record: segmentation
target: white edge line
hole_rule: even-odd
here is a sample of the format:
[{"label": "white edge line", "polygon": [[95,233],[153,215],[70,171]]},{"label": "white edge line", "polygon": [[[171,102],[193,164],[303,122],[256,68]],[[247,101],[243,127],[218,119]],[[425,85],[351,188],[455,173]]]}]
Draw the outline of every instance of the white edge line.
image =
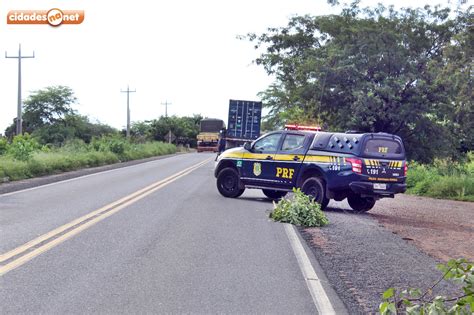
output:
[{"label": "white edge line", "polygon": [[[113,169],[109,170],[101,171],[94,173],[80,176],[51,183],[37,186],[24,189],[3,194],[0,194],[0,198],[17,194],[30,191],[48,187],[77,180],[108,173],[118,171],[127,168],[132,168],[151,163],[153,163],[164,159],[157,159],[150,161],[136,164],[128,166],[120,167]],[[113,164],[103,165],[104,166],[109,166],[119,164],[118,162]],[[66,174],[67,172],[56,174],[57,175]],[[82,169],[78,169],[74,171],[84,170]],[[172,155],[168,157],[172,157],[176,155]],[[85,170],[90,169],[88,168],[84,168]],[[162,157],[164,156],[159,156]],[[102,166],[97,166],[100,167]]]},{"label": "white edge line", "polygon": [[309,259],[300,240],[297,235],[295,229],[291,224],[285,223],[284,227],[292,248],[297,259],[299,266],[312,297],[314,303],[317,309],[319,314],[329,315],[336,314],[327,294],[322,285],[320,280]]}]

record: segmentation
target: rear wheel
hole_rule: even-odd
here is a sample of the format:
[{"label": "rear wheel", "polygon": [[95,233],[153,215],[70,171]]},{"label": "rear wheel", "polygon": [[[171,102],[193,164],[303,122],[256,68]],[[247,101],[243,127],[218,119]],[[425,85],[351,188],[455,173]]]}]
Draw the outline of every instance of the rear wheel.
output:
[{"label": "rear wheel", "polygon": [[374,198],[366,197],[361,197],[360,195],[352,194],[347,197],[348,202],[350,206],[354,211],[359,212],[366,212],[373,208],[375,204],[376,200]]},{"label": "rear wheel", "polygon": [[225,197],[232,198],[236,198],[240,196],[244,192],[245,188],[241,188],[241,185],[238,172],[233,168],[225,168],[219,172],[217,179],[217,187],[219,192]]},{"label": "rear wheel", "polygon": [[266,197],[276,200],[281,198],[285,196],[288,193],[285,191],[278,191],[274,190],[262,189],[262,191]]},{"label": "rear wheel", "polygon": [[301,187],[301,191],[307,195],[313,197],[315,202],[319,203],[321,205],[321,209],[325,209],[329,203],[329,199],[326,197],[325,192],[325,186],[323,180],[317,177],[313,177],[306,179]]}]

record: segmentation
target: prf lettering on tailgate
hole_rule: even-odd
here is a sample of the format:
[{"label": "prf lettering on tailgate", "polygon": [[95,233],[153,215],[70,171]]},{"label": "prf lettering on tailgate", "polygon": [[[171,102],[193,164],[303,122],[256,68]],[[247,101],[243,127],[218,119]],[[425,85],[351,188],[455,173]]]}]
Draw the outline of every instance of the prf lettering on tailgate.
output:
[{"label": "prf lettering on tailgate", "polygon": [[289,168],[285,168],[277,167],[276,173],[276,177],[286,178],[287,179],[292,179],[294,173],[294,169]]}]

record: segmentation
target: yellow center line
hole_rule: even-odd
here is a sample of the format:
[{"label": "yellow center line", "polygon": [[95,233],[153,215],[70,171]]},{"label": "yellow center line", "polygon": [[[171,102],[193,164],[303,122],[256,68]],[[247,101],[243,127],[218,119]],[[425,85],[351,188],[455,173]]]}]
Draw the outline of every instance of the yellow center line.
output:
[{"label": "yellow center line", "polygon": [[[36,238],[6,253],[0,255],[0,262],[3,262],[11,258],[31,249],[37,245],[55,236],[60,235],[52,241],[46,243],[5,265],[0,267],[0,276],[22,265],[37,256],[47,251],[99,222],[149,195],[154,192],[183,177],[212,160],[211,158],[197,164],[137,191],[127,196],[89,213]],[[79,226],[61,235],[60,234],[77,225]]]}]

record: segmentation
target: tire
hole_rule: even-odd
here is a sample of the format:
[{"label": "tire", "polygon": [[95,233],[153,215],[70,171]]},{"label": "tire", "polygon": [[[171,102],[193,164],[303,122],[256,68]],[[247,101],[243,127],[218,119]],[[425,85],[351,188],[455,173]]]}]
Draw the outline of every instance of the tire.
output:
[{"label": "tire", "polygon": [[220,171],[217,178],[217,188],[221,195],[225,197],[232,198],[236,198],[240,196],[244,192],[245,188],[241,188],[241,184],[237,170],[230,168],[225,168]]},{"label": "tire", "polygon": [[373,198],[367,197],[360,197],[362,196],[356,194],[352,194],[347,197],[348,202],[350,206],[354,211],[359,212],[366,212],[372,209],[377,201]]},{"label": "tire", "polygon": [[279,199],[287,195],[287,192],[285,191],[278,191],[274,190],[262,189],[263,194],[270,199],[275,200]]},{"label": "tire", "polygon": [[321,204],[321,208],[322,210],[326,209],[330,201],[330,199],[326,198],[325,198]]},{"label": "tire", "polygon": [[307,195],[313,197],[315,202],[319,203],[321,205],[321,209],[324,210],[327,206],[330,200],[326,197],[325,192],[325,185],[322,179],[315,177],[311,177],[307,179],[306,179],[302,185],[301,187],[301,191]]}]

